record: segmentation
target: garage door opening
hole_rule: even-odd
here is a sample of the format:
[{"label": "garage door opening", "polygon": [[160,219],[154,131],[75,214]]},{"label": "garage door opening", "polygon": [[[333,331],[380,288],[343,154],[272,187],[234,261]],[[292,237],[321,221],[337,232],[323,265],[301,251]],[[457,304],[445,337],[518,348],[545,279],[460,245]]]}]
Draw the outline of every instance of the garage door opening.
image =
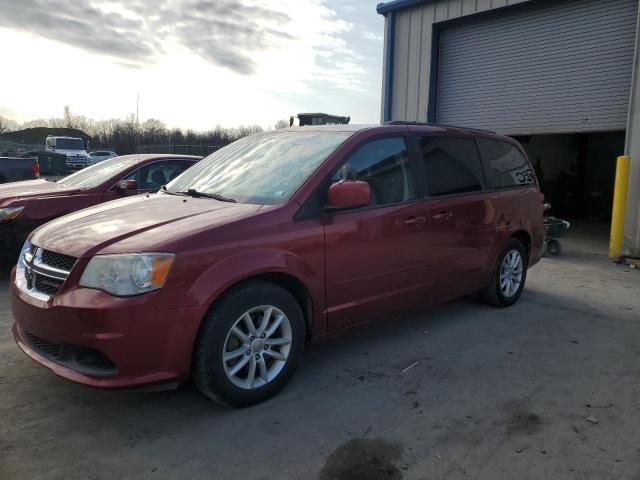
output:
[{"label": "garage door opening", "polygon": [[624,151],[625,131],[615,132],[520,136],[515,137],[525,148],[541,184],[541,188],[548,202],[552,204],[551,214],[558,217],[569,220],[588,234],[598,237],[605,242],[608,238],[613,198],[616,162],[617,157]]}]

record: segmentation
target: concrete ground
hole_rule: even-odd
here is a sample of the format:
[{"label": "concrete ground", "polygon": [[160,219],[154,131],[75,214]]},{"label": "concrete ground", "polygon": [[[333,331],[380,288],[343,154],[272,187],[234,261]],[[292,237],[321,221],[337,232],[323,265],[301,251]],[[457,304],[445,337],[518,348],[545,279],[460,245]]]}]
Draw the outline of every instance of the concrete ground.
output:
[{"label": "concrete ground", "polygon": [[243,410],[226,410],[208,401],[190,385],[168,393],[99,392],[61,380],[23,355],[13,343],[6,274],[0,284],[0,479],[243,479],[282,478],[305,479],[549,479],[640,479],[640,271],[611,264],[606,259],[606,236],[578,226],[564,243],[563,256],[546,259],[531,271],[522,300],[512,308],[500,311],[466,299],[436,308],[405,314],[355,330],[336,340],[310,347],[295,378],[279,396],[263,404]]}]

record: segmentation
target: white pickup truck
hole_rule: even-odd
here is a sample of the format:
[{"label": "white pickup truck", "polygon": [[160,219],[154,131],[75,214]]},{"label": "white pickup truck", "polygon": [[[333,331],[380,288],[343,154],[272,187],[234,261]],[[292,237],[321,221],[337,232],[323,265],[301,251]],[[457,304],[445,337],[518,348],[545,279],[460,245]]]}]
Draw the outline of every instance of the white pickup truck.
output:
[{"label": "white pickup truck", "polygon": [[46,150],[57,153],[67,155],[67,168],[72,169],[83,168],[92,165],[93,161],[86,151],[83,139],[81,138],[56,136],[47,136],[46,141]]}]

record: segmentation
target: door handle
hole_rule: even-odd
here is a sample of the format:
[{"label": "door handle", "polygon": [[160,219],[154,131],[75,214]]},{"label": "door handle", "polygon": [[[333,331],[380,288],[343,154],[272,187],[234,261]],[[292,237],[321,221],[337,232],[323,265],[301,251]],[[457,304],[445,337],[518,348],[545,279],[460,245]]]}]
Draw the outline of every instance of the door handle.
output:
[{"label": "door handle", "polygon": [[403,221],[403,224],[409,226],[418,226],[423,224],[427,222],[425,217],[409,217]]},{"label": "door handle", "polygon": [[448,220],[452,218],[453,217],[453,213],[449,211],[443,211],[441,212],[433,215],[433,219],[438,220]]}]

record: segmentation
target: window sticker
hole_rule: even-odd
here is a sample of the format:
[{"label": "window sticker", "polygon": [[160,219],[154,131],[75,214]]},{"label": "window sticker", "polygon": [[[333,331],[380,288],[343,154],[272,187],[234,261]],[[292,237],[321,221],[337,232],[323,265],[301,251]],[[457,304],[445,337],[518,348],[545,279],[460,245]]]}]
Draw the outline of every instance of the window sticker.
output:
[{"label": "window sticker", "polygon": [[530,185],[534,184],[534,177],[531,170],[528,166],[510,171],[511,176],[517,185]]}]

